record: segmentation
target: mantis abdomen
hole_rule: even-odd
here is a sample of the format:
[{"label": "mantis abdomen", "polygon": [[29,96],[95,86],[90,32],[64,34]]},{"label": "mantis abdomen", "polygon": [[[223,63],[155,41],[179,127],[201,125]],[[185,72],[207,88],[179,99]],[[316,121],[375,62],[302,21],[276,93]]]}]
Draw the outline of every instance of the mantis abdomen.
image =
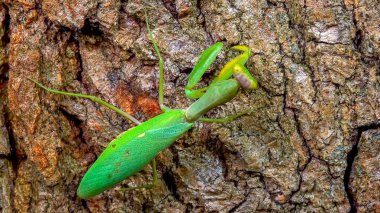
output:
[{"label": "mantis abdomen", "polygon": [[80,197],[86,199],[97,195],[121,181],[143,169],[159,152],[165,149],[177,140],[183,134],[193,127],[193,123],[186,122],[184,118],[185,110],[170,110],[147,121],[121,134],[109,144],[105,150],[87,172],[83,178],[80,184],[77,192]]}]

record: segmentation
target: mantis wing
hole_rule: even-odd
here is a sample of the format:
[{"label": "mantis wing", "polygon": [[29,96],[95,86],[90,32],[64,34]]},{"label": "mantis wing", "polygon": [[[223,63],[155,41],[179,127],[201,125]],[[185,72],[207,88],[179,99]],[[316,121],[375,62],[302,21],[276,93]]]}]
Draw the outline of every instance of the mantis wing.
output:
[{"label": "mantis wing", "polygon": [[79,197],[86,199],[95,196],[141,170],[162,150],[166,148],[176,141],[180,136],[193,127],[193,123],[178,123],[162,128],[153,128],[127,141],[120,142],[123,138],[121,135],[113,141],[109,145],[87,172],[80,183],[77,193]]}]

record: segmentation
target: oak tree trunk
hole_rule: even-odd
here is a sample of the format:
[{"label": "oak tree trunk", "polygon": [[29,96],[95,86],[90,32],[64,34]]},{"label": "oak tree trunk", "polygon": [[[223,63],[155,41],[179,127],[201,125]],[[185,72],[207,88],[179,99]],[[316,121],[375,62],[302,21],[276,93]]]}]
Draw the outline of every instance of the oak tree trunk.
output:
[{"label": "oak tree trunk", "polygon": [[[164,0],[160,1],[136,0],[1,0],[0,8],[0,211],[5,212],[279,212],[380,212],[380,206],[380,29],[379,0],[204,0]],[[115,113],[90,101],[46,93],[26,78],[31,78],[52,88],[95,95],[121,108],[143,121],[161,113],[158,104],[158,63],[144,23],[144,8],[148,11],[152,30],[165,61],[165,103],[172,108],[187,108],[193,101],[183,95],[187,78],[200,53],[216,41],[222,41],[226,46],[200,84],[207,85],[234,53],[227,50],[235,44],[248,45],[253,52],[247,66],[258,79],[260,86],[258,90],[241,92],[230,102],[208,113],[207,117],[223,117],[249,109],[250,113],[229,123],[220,124],[196,123],[195,127],[157,157],[159,177],[158,187],[150,190],[121,191],[121,187],[136,186],[152,180],[150,166],[117,186],[90,200],[83,200],[77,197],[76,190],[83,175],[110,140],[134,125]]]}]

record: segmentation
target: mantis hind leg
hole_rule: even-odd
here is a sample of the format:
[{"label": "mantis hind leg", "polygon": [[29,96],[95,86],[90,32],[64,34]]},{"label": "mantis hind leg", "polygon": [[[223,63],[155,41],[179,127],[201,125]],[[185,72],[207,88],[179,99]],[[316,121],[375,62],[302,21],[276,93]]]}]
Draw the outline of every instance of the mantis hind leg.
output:
[{"label": "mantis hind leg", "polygon": [[[135,118],[129,114],[120,109],[105,101],[101,100],[101,99],[94,96],[77,93],[73,93],[64,91],[57,90],[49,88],[29,78],[27,79],[33,82],[40,87],[48,92],[50,92],[56,94],[64,95],[68,96],[84,98],[88,99],[104,106],[114,111],[130,120],[138,125],[140,122]],[[149,189],[155,187],[157,184],[157,174],[156,163],[155,159],[152,160],[153,178],[153,183],[135,187],[131,187],[123,190],[129,190],[145,188]]]},{"label": "mantis hind leg", "polygon": [[127,191],[139,189],[149,189],[154,188],[157,184],[157,180],[158,180],[157,176],[157,172],[156,163],[155,159],[153,159],[151,164],[152,166],[153,173],[152,176],[153,178],[152,183],[148,184],[146,184],[134,187],[122,188],[120,189],[123,191]]},{"label": "mantis hind leg", "polygon": [[106,107],[112,110],[126,118],[131,121],[137,124],[137,125],[141,123],[140,121],[139,121],[131,115],[118,108],[107,102],[101,99],[94,96],[84,94],[67,92],[66,91],[62,91],[49,88],[29,78],[27,79],[33,82],[40,87],[48,92],[56,94],[64,95],[68,96],[77,97],[88,99]]}]

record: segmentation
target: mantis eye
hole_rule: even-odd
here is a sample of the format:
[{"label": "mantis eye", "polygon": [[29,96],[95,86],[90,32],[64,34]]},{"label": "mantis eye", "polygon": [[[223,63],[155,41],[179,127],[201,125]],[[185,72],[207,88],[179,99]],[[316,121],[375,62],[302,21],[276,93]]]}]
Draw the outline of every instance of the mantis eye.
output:
[{"label": "mantis eye", "polygon": [[256,89],[258,86],[257,80],[251,75],[247,68],[239,64],[236,64],[233,69],[233,72],[234,76],[241,86],[242,87],[245,89]]}]

